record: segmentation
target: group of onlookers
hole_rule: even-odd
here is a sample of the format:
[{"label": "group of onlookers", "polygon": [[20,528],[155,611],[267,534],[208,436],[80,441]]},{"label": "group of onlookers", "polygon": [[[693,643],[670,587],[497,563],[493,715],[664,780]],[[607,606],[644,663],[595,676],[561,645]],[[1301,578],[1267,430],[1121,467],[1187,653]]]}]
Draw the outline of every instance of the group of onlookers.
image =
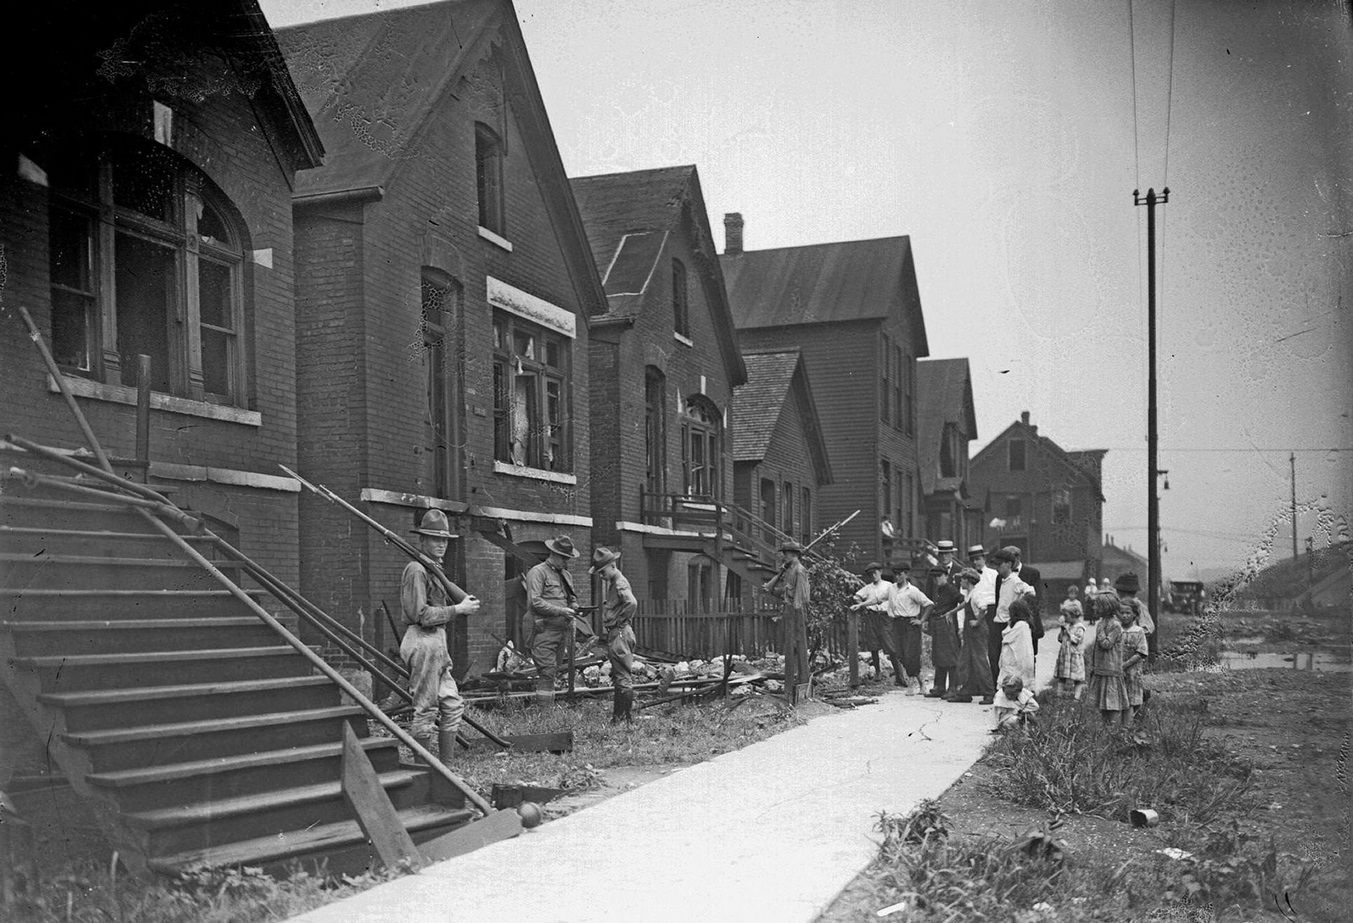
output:
[{"label": "group of onlookers", "polygon": [[[875,680],[883,678],[881,653],[891,662],[895,682],[911,694],[995,706],[998,728],[1026,724],[1039,707],[1034,695],[1036,656],[1044,633],[1039,598],[1043,583],[1038,569],[1022,563],[1020,548],[1011,545],[988,553],[981,544],[968,548],[968,567],[958,563],[954,543],[941,540],[925,591],[912,580],[912,565],[903,561],[888,572],[876,561],[864,567],[865,584],[855,592],[851,609],[861,613],[861,649],[869,653]],[[1058,694],[1090,698],[1106,722],[1130,726],[1146,695],[1140,674],[1147,654],[1146,638],[1154,629],[1149,613],[1136,595],[1140,588],[1136,574],[1125,574],[1114,583],[1087,584],[1083,603],[1078,586],[1071,586],[1059,610],[1056,674]],[[925,689],[921,674],[922,635],[929,635],[934,678],[930,690]]]}]

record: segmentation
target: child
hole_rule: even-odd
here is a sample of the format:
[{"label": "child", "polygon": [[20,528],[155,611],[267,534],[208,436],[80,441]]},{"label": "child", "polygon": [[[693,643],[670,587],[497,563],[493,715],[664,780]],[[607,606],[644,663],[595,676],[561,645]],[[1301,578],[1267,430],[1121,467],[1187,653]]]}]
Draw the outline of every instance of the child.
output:
[{"label": "child", "polygon": [[1083,643],[1085,639],[1085,628],[1082,622],[1082,607],[1075,597],[1077,588],[1073,585],[1068,592],[1068,599],[1063,602],[1059,619],[1059,650],[1055,668],[1055,675],[1059,683],[1059,694],[1064,695],[1070,693],[1078,701],[1082,696],[1085,685],[1085,671],[1083,651]]},{"label": "child", "polygon": [[1128,707],[1124,711],[1122,718],[1123,727],[1132,729],[1137,714],[1144,701],[1144,687],[1142,677],[1142,664],[1148,656],[1148,646],[1145,630],[1139,622],[1138,611],[1135,607],[1124,605],[1119,614],[1119,621],[1123,629],[1121,643],[1123,675]]},{"label": "child", "polygon": [[1100,593],[1091,598],[1090,615],[1095,624],[1095,639],[1089,650],[1087,697],[1100,711],[1103,723],[1111,728],[1122,721],[1122,711],[1128,707],[1127,692],[1123,677],[1121,640],[1123,632],[1118,617],[1122,609],[1118,596],[1111,593]]},{"label": "child", "polygon": [[1024,684],[1031,687],[1034,683],[1035,675],[1034,654],[1030,624],[1034,613],[1025,598],[1021,596],[1010,605],[1010,621],[1002,631],[1002,646],[999,659],[999,687],[1008,677],[1018,676]]},{"label": "child", "polygon": [[1034,714],[1038,711],[1039,705],[1034,696],[1033,692],[1025,687],[1022,679],[1016,675],[1003,677],[999,693],[994,700],[996,725],[993,733],[1010,729],[1024,727],[1035,720]]}]

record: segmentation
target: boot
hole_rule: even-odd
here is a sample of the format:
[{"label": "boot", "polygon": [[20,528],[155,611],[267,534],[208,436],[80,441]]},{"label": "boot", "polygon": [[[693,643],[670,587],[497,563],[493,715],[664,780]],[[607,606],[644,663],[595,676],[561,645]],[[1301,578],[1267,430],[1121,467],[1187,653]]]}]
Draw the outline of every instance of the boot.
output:
[{"label": "boot", "polygon": [[628,722],[632,721],[632,706],[634,698],[634,693],[632,689],[623,689],[617,688],[614,693],[614,699],[612,723],[616,724],[622,721]]},{"label": "boot", "polygon": [[441,730],[438,734],[438,756],[443,765],[450,767],[452,766],[452,756],[456,747],[456,730],[449,731]]}]

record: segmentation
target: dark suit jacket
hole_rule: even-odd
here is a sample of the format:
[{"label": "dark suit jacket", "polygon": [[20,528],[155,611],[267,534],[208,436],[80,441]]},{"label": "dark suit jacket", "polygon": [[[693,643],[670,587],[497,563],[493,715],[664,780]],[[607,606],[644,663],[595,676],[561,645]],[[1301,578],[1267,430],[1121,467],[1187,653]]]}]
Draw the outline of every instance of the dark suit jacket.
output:
[{"label": "dark suit jacket", "polygon": [[1046,591],[1041,576],[1041,572],[1035,567],[1028,565],[1022,565],[1017,573],[1020,578],[1035,591],[1035,602],[1032,607],[1035,618],[1031,626],[1031,636],[1035,642],[1045,634],[1041,618],[1041,607]]}]

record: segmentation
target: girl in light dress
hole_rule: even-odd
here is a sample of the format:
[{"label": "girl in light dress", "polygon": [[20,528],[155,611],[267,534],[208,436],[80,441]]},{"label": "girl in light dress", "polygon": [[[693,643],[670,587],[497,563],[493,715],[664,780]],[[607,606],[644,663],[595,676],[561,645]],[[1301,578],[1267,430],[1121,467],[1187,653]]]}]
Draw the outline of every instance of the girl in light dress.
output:
[{"label": "girl in light dress", "polygon": [[997,687],[1002,686],[1008,677],[1019,676],[1025,688],[1032,689],[1035,684],[1035,666],[1030,624],[1033,618],[1032,609],[1023,596],[1010,605],[1010,622],[1002,631],[1002,646],[1000,654]]},{"label": "girl in light dress", "polygon": [[1082,619],[1083,613],[1082,605],[1077,598],[1078,592],[1076,585],[1072,585],[1060,608],[1058,641],[1060,645],[1055,670],[1060,695],[1071,694],[1077,700],[1081,699],[1085,686],[1085,670],[1083,648],[1086,632]]},{"label": "girl in light dress", "polygon": [[1123,711],[1121,721],[1125,728],[1132,728],[1137,714],[1144,702],[1144,686],[1142,676],[1143,664],[1148,655],[1147,633],[1140,623],[1136,607],[1125,605],[1119,611],[1119,621],[1122,627],[1121,652],[1123,679],[1126,692],[1127,707]]}]

